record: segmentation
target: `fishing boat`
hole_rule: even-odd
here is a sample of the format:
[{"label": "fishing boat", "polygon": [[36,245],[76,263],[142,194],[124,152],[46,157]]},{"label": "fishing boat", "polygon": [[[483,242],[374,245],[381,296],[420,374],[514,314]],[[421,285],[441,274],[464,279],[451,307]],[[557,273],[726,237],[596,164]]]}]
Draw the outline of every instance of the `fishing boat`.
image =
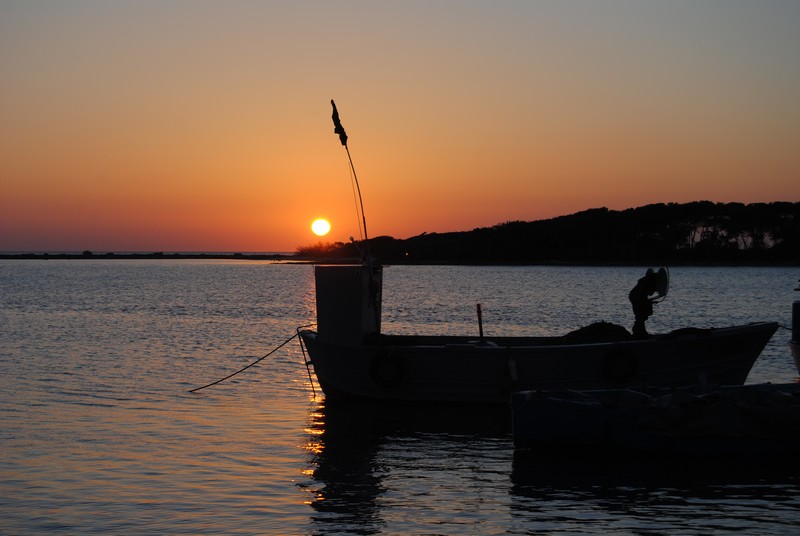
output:
[{"label": "fishing boat", "polygon": [[584,457],[636,456],[715,457],[762,457],[793,455],[800,453],[800,384],[758,384],[710,389],[707,393],[691,389],[646,392],[628,390],[572,391],[532,391],[515,393],[512,397],[512,431],[515,447],[539,455],[580,453]]},{"label": "fishing boat", "polygon": [[328,399],[354,399],[407,402],[508,403],[512,392],[547,389],[605,389],[691,386],[696,384],[719,385],[742,385],[755,361],[778,327],[773,321],[714,329],[688,328],[638,339],[619,326],[597,324],[561,336],[547,337],[506,337],[403,335],[383,334],[380,325],[382,267],[366,265],[317,265],[315,269],[317,312],[317,330],[302,329],[300,335],[319,384]]},{"label": "fishing boat", "polygon": [[[319,384],[328,399],[352,399],[406,402],[498,403],[508,405],[511,392],[533,389],[593,389],[660,386],[667,387],[699,384],[743,385],[753,364],[777,328],[777,323],[767,322],[715,329],[684,329],[661,335],[633,336],[620,326],[598,324],[558,337],[483,337],[479,314],[479,336],[428,336],[383,334],[381,330],[382,267],[370,255],[361,191],[347,144],[347,135],[341,124],[335,104],[332,100],[334,129],[347,153],[359,201],[363,240],[362,263],[350,265],[315,265],[317,329],[300,329],[299,335]],[[665,270],[649,271],[640,282],[648,282],[644,306],[653,301],[647,295],[665,296],[668,279]],[[643,331],[643,321],[637,312],[637,325]],[[633,290],[630,299],[636,307]]]}]

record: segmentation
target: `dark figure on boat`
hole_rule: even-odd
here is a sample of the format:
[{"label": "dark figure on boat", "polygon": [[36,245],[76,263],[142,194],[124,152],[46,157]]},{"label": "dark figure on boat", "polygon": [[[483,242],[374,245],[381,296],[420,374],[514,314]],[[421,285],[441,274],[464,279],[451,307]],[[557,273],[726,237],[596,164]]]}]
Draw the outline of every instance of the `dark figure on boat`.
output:
[{"label": "dark figure on boat", "polygon": [[645,326],[645,322],[653,313],[653,304],[658,296],[650,297],[658,292],[658,276],[652,269],[648,269],[644,277],[640,278],[635,287],[629,292],[629,299],[631,303],[635,318],[633,329],[633,336],[636,338],[644,338],[648,336]]}]

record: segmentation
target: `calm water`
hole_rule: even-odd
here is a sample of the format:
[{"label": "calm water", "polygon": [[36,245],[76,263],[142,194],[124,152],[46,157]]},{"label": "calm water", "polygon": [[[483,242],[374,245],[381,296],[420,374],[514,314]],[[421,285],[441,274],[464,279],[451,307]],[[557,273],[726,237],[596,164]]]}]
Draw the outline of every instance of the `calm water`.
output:
[{"label": "calm water", "polygon": [[[414,415],[369,408],[326,408],[320,395],[315,399],[296,339],[249,371],[193,395],[186,391],[225,376],[269,352],[314,319],[313,272],[310,266],[236,262],[87,260],[83,261],[0,261],[0,533],[283,534],[541,534],[610,532],[643,534],[794,533],[800,525],[800,468],[754,461],[743,466],[691,467],[659,461],[604,464],[583,460],[538,459],[514,453],[506,421],[436,409]],[[560,334],[598,320],[632,325],[627,292],[644,272],[642,268],[468,267],[397,267],[384,272],[384,332],[477,333],[475,302],[484,305],[484,329],[488,335]],[[689,325],[714,326],[773,319],[788,327],[798,270],[774,268],[674,268],[670,293],[647,324],[652,333]],[[753,370],[747,382],[793,382],[797,376],[787,348],[790,332],[779,329]]]}]

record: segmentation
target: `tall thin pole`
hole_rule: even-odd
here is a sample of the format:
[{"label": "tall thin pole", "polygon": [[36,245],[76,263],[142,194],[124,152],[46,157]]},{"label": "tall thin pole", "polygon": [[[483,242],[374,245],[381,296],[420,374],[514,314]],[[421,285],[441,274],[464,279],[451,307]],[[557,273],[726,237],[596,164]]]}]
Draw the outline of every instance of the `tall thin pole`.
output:
[{"label": "tall thin pole", "polygon": [[349,163],[356,186],[364,234],[364,251],[362,254],[364,257],[363,261],[367,264],[371,264],[371,256],[369,250],[369,246],[366,222],[364,210],[363,201],[357,176],[347,142],[348,138],[344,128],[341,123],[336,105],[333,99],[331,100],[332,110],[332,119],[335,127],[333,132],[338,135],[341,143],[345,147]]},{"label": "tall thin pole", "polygon": [[359,201],[360,209],[362,220],[362,226],[364,233],[364,239],[366,244],[368,237],[362,197],[359,184],[356,173],[349,150],[346,144],[345,146],[346,150],[356,186]]}]

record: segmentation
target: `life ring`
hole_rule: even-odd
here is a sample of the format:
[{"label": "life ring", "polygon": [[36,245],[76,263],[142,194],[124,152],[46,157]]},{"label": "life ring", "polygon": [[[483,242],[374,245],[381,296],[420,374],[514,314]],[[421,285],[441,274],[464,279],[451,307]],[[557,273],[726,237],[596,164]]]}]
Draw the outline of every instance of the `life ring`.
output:
[{"label": "life ring", "polygon": [[635,375],[637,371],[637,362],[630,350],[622,348],[617,348],[605,355],[603,359],[603,377],[610,382],[617,384],[623,384],[629,382]]},{"label": "life ring", "polygon": [[370,375],[373,381],[378,385],[384,387],[393,387],[399,384],[403,380],[405,369],[403,359],[393,350],[384,350],[376,354],[372,359],[370,366]]}]

